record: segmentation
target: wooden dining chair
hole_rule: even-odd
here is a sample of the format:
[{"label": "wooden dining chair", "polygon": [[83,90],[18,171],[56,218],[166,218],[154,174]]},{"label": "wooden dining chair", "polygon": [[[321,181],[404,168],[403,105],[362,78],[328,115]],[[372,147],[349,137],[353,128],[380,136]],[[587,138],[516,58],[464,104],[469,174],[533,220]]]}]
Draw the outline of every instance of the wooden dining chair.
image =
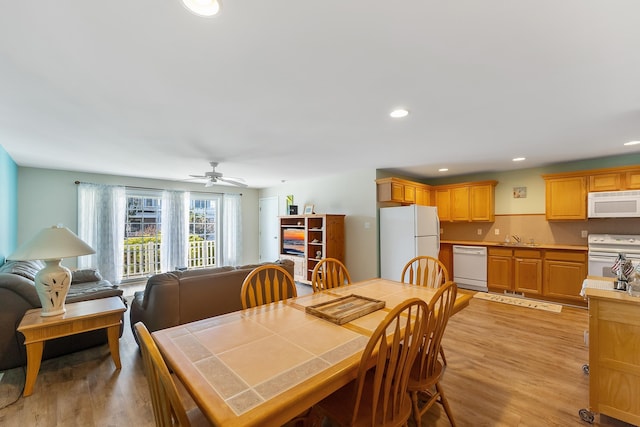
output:
[{"label": "wooden dining chair", "polygon": [[258,267],[251,271],[244,281],[241,290],[241,301],[244,309],[258,306],[298,296],[297,295],[297,289],[293,278],[289,272],[280,266],[268,264]]},{"label": "wooden dining chair", "polygon": [[436,401],[442,405],[452,426],[456,427],[452,413],[440,382],[444,372],[444,366],[438,358],[442,339],[449,319],[452,313],[457,293],[457,286],[455,282],[449,281],[439,288],[429,303],[429,307],[426,331],[422,346],[419,350],[411,371],[408,386],[412,401],[414,421],[418,427],[421,425],[421,418]]},{"label": "wooden dining chair", "polygon": [[429,309],[427,303],[417,298],[412,298],[405,301],[391,310],[370,337],[362,355],[356,379],[335,392],[317,404],[314,409],[319,415],[328,417],[332,421],[342,426],[406,426],[412,412],[411,400],[407,390],[407,383],[412,366],[424,336]]},{"label": "wooden dining chair", "polygon": [[347,285],[351,283],[351,277],[345,265],[337,259],[333,258],[326,258],[318,262],[314,268],[312,274],[312,284],[313,292],[319,292],[323,290]]},{"label": "wooden dining chair", "polygon": [[418,256],[407,262],[402,271],[400,280],[404,283],[408,283],[416,285],[437,288],[449,280],[449,274],[444,264],[439,259],[428,256]]},{"label": "wooden dining chair", "polygon": [[[433,288],[438,288],[449,280],[449,273],[445,266],[439,259],[428,256],[419,256],[410,260],[405,266],[401,274],[401,282],[406,283]],[[440,353],[444,366],[447,365],[444,347],[440,347]]]},{"label": "wooden dining chair", "polygon": [[177,426],[213,426],[197,407],[187,411],[183,403],[183,398],[180,394],[165,362],[149,331],[142,322],[137,322],[134,327],[140,346],[145,374],[149,387],[156,426],[162,427]]}]

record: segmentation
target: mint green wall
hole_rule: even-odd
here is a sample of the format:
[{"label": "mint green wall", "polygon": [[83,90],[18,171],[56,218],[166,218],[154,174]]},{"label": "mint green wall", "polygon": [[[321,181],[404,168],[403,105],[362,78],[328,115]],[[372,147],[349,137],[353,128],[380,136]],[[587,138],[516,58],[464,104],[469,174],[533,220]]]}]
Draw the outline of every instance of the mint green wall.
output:
[{"label": "mint green wall", "polygon": [[[242,193],[242,206],[243,264],[258,263],[258,237],[258,190],[252,189],[221,186],[205,187],[201,184],[131,177],[23,167],[18,167],[19,184],[18,211],[20,215],[17,228],[18,232],[17,241],[21,243],[31,238],[41,229],[60,223],[77,233],[77,185],[73,182],[78,181],[102,184],[120,185],[159,189],[180,190],[199,192]],[[67,267],[75,267],[76,258],[62,260]]]},{"label": "mint green wall", "polygon": [[7,256],[16,249],[17,242],[17,182],[18,170],[17,165],[0,144],[0,264],[2,264]]}]

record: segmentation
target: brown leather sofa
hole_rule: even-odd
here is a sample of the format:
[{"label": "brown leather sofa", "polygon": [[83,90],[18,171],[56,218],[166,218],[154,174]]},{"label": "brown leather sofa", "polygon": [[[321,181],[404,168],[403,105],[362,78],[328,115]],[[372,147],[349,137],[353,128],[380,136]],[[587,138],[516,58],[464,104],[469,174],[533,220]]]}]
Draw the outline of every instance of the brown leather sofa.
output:
[{"label": "brown leather sofa", "polygon": [[[133,325],[139,321],[143,322],[149,331],[154,331],[235,311],[242,310],[242,305],[240,296],[242,284],[247,275],[258,266],[254,264],[235,267],[223,267],[195,270],[179,271],[157,274],[149,278],[143,291],[136,292],[130,308],[130,323],[133,331]],[[283,267],[293,276],[294,263],[288,259],[274,263]]]},{"label": "brown leather sofa", "polygon": [[[0,371],[26,365],[26,353],[24,345],[24,337],[21,333],[17,332],[17,328],[25,312],[30,309],[42,307],[33,282],[36,273],[45,265],[40,261],[8,261],[0,267]],[[77,270],[72,273],[72,282],[65,302],[70,303],[114,296],[122,297],[122,290],[108,281],[104,280],[96,270]],[[96,330],[47,341],[44,346],[43,359],[51,358],[107,343],[107,337],[106,330]]]}]

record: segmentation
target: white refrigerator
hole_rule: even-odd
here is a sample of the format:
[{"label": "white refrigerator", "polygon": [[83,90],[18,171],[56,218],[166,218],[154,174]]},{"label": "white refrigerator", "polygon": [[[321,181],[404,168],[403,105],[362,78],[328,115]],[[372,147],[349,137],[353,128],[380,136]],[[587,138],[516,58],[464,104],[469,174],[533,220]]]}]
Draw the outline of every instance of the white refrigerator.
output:
[{"label": "white refrigerator", "polygon": [[382,278],[400,281],[402,269],[409,260],[417,256],[427,256],[438,257],[440,245],[440,224],[436,207],[415,205],[406,206],[381,208],[379,213],[380,251],[380,273]]}]

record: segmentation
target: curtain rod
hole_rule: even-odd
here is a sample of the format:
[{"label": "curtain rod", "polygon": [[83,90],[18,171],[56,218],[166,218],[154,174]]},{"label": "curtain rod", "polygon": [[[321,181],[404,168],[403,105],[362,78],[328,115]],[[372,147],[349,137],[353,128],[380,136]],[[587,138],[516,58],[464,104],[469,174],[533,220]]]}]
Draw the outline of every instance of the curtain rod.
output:
[{"label": "curtain rod", "polygon": [[[150,190],[163,191],[168,189],[159,188],[143,187],[138,186],[124,185],[124,187],[134,189],[146,190]],[[186,191],[199,193],[206,194],[223,195],[227,193],[217,192],[211,192],[201,191],[183,190]],[[73,182],[77,185],[81,184],[102,185],[109,185],[107,184],[99,184],[87,182],[79,181],[77,180]],[[238,194],[241,196],[244,194],[240,193],[228,193],[231,194]]]}]

